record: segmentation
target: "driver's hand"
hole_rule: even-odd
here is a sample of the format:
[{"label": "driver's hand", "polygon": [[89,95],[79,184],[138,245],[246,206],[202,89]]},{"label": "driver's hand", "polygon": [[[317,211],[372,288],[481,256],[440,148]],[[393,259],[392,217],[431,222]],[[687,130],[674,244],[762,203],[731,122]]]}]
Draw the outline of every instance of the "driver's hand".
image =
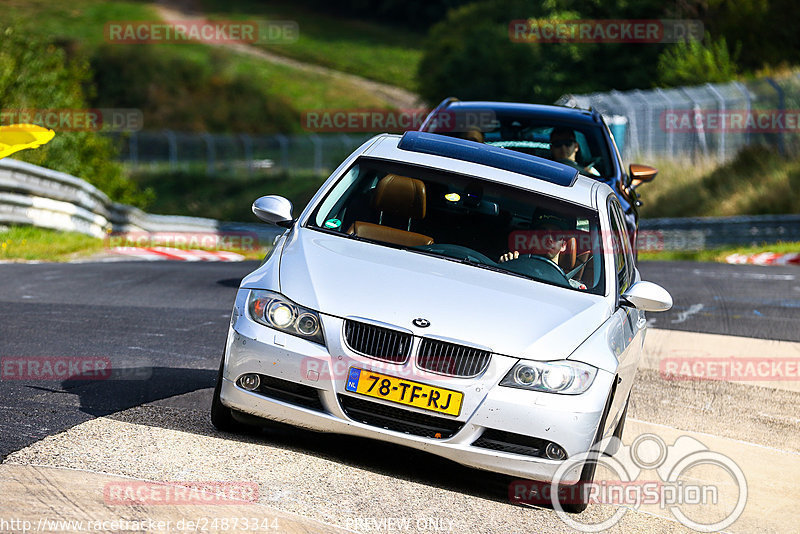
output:
[{"label": "driver's hand", "polygon": [[504,254],[499,258],[499,262],[504,262],[516,259],[520,258],[519,257],[519,252],[517,251],[512,252],[514,253],[510,252]]}]

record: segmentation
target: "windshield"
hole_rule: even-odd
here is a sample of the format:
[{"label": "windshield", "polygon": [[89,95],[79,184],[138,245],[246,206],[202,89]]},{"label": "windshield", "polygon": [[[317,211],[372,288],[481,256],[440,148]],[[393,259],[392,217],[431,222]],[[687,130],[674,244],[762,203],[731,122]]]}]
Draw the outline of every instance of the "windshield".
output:
[{"label": "windshield", "polygon": [[[437,121],[435,117],[427,131],[453,136],[502,147],[548,159],[575,167],[580,173],[593,178],[607,178],[613,176],[614,172],[607,144],[604,138],[601,125],[581,125],[517,113],[491,111],[491,120],[474,118],[470,113],[479,113],[460,108],[453,112],[446,110],[442,112],[450,121]],[[449,115],[454,113],[458,119],[450,119]],[[449,127],[454,120],[458,127]]]},{"label": "windshield", "polygon": [[408,250],[543,282],[578,291],[604,294],[603,265],[597,212],[525,190],[472,177],[361,157],[342,177],[315,209],[307,226],[346,237]]}]

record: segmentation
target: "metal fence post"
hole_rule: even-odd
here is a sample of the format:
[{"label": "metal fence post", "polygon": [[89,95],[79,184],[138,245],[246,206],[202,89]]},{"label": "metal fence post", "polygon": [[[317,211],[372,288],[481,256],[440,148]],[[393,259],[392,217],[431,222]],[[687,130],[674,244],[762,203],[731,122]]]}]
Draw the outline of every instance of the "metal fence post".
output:
[{"label": "metal fence post", "polygon": [[[752,110],[752,101],[750,93],[746,86],[741,82],[737,81],[733,83],[739,90],[744,96],[746,101],[746,111],[748,120]],[[745,145],[750,145],[750,139],[751,133],[748,127],[745,131]]]},{"label": "metal fence post", "polygon": [[646,129],[646,154],[648,159],[652,159],[653,155],[653,135],[654,125],[653,108],[648,98],[644,96],[641,90],[637,89],[633,91],[642,101],[645,113],[646,121],[648,125]]},{"label": "metal fence post", "polygon": [[707,83],[706,86],[714,95],[719,100],[721,119],[722,117],[721,126],[721,130],[719,133],[718,156],[718,160],[720,163],[724,162],[726,150],[725,149],[726,145],[727,129],[725,126],[725,116],[726,106],[724,98],[714,85]]},{"label": "metal fence post", "polygon": [[276,134],[275,137],[280,145],[281,153],[281,166],[284,170],[288,170],[289,166],[289,161],[288,146],[289,144],[288,139],[285,135],[281,134]]},{"label": "metal fence post", "polygon": [[170,171],[175,171],[177,166],[177,161],[178,157],[177,150],[177,142],[175,134],[170,130],[166,130],[162,133],[166,136],[169,148],[169,153],[168,158],[170,166]]},{"label": "metal fence post", "polygon": [[253,171],[253,143],[252,139],[249,135],[245,134],[240,134],[239,136],[242,141],[243,146],[244,150],[244,155],[247,165],[248,175],[252,175]]},{"label": "metal fence post", "polygon": [[309,139],[314,146],[314,168],[315,172],[319,173],[322,168],[322,143],[318,135],[311,133],[308,136]]},{"label": "metal fence post", "polygon": [[693,122],[695,133],[693,147],[693,159],[697,151],[695,147],[699,144],[702,149],[703,156],[707,156],[707,145],[705,137],[705,131],[704,127],[697,125],[697,115],[700,114],[702,108],[685,87],[681,87],[680,89],[686,96],[692,104]]},{"label": "metal fence post", "polygon": [[138,168],[138,134],[136,131],[132,131],[129,140],[129,160],[133,169]]},{"label": "metal fence post", "polygon": [[668,114],[672,112],[672,102],[661,88],[657,88],[655,91],[666,103],[664,114],[665,121],[664,125],[666,132],[666,140],[667,138],[666,149],[668,154],[673,157],[675,156],[674,151],[674,132],[667,126],[666,121]]},{"label": "metal fence post", "polygon": [[628,157],[639,157],[641,154],[639,135],[635,109],[630,104],[626,96],[619,91],[612,89],[611,94],[620,104],[626,111],[626,113],[628,120],[628,129],[629,131],[628,138],[631,144],[631,155]]},{"label": "metal fence post", "polygon": [[203,133],[202,136],[206,144],[207,150],[207,175],[214,175],[215,160],[214,143],[213,137],[208,133]]},{"label": "metal fence post", "polygon": [[[785,93],[783,89],[774,79],[768,77],[764,80],[771,85],[776,91],[778,95],[778,109],[782,117],[785,110]],[[786,155],[785,136],[785,131],[782,131],[777,134],[779,142],[779,150],[782,155]]]}]

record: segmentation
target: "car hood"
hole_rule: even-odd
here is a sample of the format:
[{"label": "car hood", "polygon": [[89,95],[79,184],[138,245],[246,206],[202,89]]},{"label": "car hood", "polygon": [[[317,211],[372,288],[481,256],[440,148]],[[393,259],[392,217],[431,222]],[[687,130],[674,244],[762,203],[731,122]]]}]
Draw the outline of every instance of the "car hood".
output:
[{"label": "car hood", "polygon": [[[494,353],[539,360],[565,359],[610,316],[611,310],[603,297],[557,287],[456,262],[298,227],[288,238],[283,248],[280,264],[280,292],[298,304],[341,318],[358,317],[398,326],[420,336],[434,336],[489,348]],[[423,318],[431,322],[428,328],[419,328],[411,322],[417,318]]]}]

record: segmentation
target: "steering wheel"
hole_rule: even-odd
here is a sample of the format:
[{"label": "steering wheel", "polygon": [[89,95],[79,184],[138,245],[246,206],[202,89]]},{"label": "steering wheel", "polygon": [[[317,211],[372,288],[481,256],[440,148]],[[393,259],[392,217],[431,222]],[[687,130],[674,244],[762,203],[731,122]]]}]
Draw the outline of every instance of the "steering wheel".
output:
[{"label": "steering wheel", "polygon": [[531,277],[569,287],[570,285],[567,277],[560,267],[551,260],[543,256],[528,254],[503,262],[504,267],[511,271]]},{"label": "steering wheel", "polygon": [[594,166],[599,163],[602,159],[602,156],[597,156],[599,157],[592,158],[589,162],[585,164],[582,170],[590,171],[589,170],[596,167]]}]

